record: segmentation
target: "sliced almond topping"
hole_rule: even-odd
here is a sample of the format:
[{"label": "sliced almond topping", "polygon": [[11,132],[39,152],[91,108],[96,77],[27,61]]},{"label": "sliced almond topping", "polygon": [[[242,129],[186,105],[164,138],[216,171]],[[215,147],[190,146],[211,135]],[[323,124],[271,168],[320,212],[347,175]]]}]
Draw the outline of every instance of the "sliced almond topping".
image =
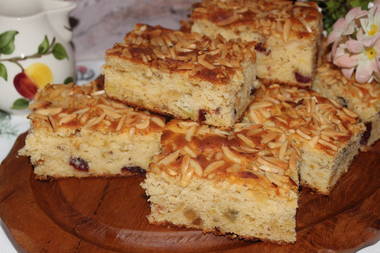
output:
[{"label": "sliced almond topping", "polygon": [[199,163],[195,160],[194,159],[190,159],[190,168],[191,166],[194,170],[194,173],[200,177],[202,177],[203,174],[203,170]]},{"label": "sliced almond topping", "polygon": [[311,140],[311,137],[310,136],[306,134],[302,131],[299,129],[297,129],[296,132],[298,135],[307,140]]},{"label": "sliced almond topping", "polygon": [[205,169],[203,173],[206,176],[210,174],[216,170],[217,169],[223,166],[226,163],[223,161],[216,161],[211,163],[205,168]]},{"label": "sliced almond topping", "polygon": [[51,108],[39,109],[35,111],[35,113],[47,116],[50,115],[54,115],[59,113],[62,112],[63,109],[59,107],[57,108]]},{"label": "sliced almond topping", "polygon": [[184,175],[187,173],[189,167],[190,157],[188,155],[184,155],[184,156],[181,163],[181,174]]},{"label": "sliced almond topping", "polygon": [[123,115],[120,119],[116,128],[116,131],[119,132],[123,127],[127,116],[125,115]]},{"label": "sliced almond topping", "polygon": [[335,145],[329,142],[322,139],[319,139],[318,142],[319,143],[324,146],[326,146],[330,148],[334,151],[337,151],[338,149],[339,148]]},{"label": "sliced almond topping", "polygon": [[150,123],[149,119],[144,117],[144,118],[141,119],[139,123],[134,126],[138,129],[145,129],[149,127]]},{"label": "sliced almond topping", "polygon": [[194,136],[196,129],[197,131],[197,125],[194,125],[190,127],[189,130],[188,129],[185,136],[185,140],[189,142],[192,140],[193,134]]},{"label": "sliced almond topping", "polygon": [[196,158],[197,156],[197,154],[188,146],[184,146],[183,149],[183,151],[187,154],[192,158]]},{"label": "sliced almond topping", "polygon": [[248,146],[252,148],[255,148],[256,146],[256,144],[251,140],[242,134],[237,134],[237,137],[241,140]]},{"label": "sliced almond topping", "polygon": [[64,125],[62,124],[68,123],[74,119],[76,118],[77,114],[73,113],[71,114],[70,114],[60,119],[58,123],[60,125]]},{"label": "sliced almond topping", "polygon": [[286,153],[288,148],[288,141],[286,141],[288,140],[284,141],[281,145],[279,153],[279,158],[282,160],[286,159],[285,158]]},{"label": "sliced almond topping", "polygon": [[283,29],[283,39],[286,43],[288,40],[291,28],[291,21],[290,19],[286,19]]},{"label": "sliced almond topping", "polygon": [[242,159],[234,152],[230,150],[227,146],[222,146],[222,150],[224,154],[227,158],[228,159],[233,162],[238,163],[242,163]]},{"label": "sliced almond topping", "polygon": [[178,158],[180,154],[180,150],[178,150],[176,151],[172,153],[171,153],[165,157],[160,161],[158,162],[159,166],[160,164],[165,165],[167,165],[173,162]]}]

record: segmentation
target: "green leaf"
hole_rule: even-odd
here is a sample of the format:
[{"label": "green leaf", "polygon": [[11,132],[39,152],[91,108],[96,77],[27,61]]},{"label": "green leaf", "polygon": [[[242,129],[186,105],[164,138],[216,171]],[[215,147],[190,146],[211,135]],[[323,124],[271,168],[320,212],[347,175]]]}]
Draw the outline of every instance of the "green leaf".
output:
[{"label": "green leaf", "polygon": [[10,118],[10,114],[7,112],[0,109],[0,120],[2,120],[6,118]]},{"label": "green leaf", "polygon": [[49,41],[46,35],[45,36],[43,40],[38,47],[38,52],[39,54],[43,54],[47,53],[47,52],[49,48]]},{"label": "green leaf", "polygon": [[2,77],[6,82],[8,79],[8,77],[7,70],[4,64],[0,63],[0,77]]},{"label": "green leaf", "polygon": [[15,100],[11,108],[11,109],[20,110],[28,108],[29,104],[29,101],[25,99],[21,98],[20,98],[16,100]]},{"label": "green leaf", "polygon": [[0,34],[0,54],[9,54],[13,53],[15,48],[14,43],[15,37],[18,33],[18,32],[14,30],[10,30]]},{"label": "green leaf", "polygon": [[68,60],[68,55],[65,49],[62,45],[63,44],[57,43],[56,43],[53,48],[53,51],[52,52],[55,58],[59,60],[60,60],[67,58]]},{"label": "green leaf", "polygon": [[74,81],[73,77],[69,76],[71,77],[67,77],[64,81],[64,84],[68,84],[74,82]]}]

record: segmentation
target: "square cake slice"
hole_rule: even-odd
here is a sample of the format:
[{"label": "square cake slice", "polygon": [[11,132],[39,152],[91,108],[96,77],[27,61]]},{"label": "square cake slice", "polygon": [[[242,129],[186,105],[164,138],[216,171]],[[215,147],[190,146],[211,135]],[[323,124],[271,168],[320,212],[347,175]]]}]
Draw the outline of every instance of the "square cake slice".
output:
[{"label": "square cake slice", "polygon": [[315,190],[323,194],[328,194],[341,176],[348,170],[352,160],[358,153],[360,145],[360,141],[365,128],[355,113],[324,97],[313,91],[277,85],[272,85],[268,87],[263,86],[257,93],[256,98],[247,111],[244,121],[256,124],[261,124],[281,129],[286,132],[291,140],[301,151],[300,172],[301,184],[306,185]]},{"label": "square cake slice", "polygon": [[259,87],[259,83],[256,79],[255,62],[255,55],[248,45],[225,41],[222,37],[212,40],[205,36],[194,33],[187,33],[163,28],[159,26],[153,27],[145,25],[137,25],[133,31],[126,35],[125,41],[116,45],[106,53],[106,63],[104,67],[105,81],[105,88],[107,95],[123,102],[163,114],[168,114],[180,119],[189,119],[224,128],[231,127],[242,115],[244,111],[252,100],[255,90]]},{"label": "square cake slice", "polygon": [[269,0],[204,0],[200,3],[195,4],[191,16],[192,24],[192,31],[204,34],[211,37],[223,36],[227,39],[235,39],[239,38],[247,42],[255,41],[262,42],[255,46],[257,53],[256,69],[258,77],[273,82],[301,86],[310,86],[315,74],[319,53],[318,53],[322,35],[322,16],[315,2],[301,2],[286,0],[279,0],[275,1]]},{"label": "square cake slice", "polygon": [[313,84],[313,89],[325,96],[335,101],[341,105],[356,113],[366,126],[366,131],[363,135],[361,142],[364,149],[366,149],[380,139],[380,86],[376,83],[369,83],[361,84],[349,79],[345,78],[339,69],[338,69],[329,63],[325,63],[319,67],[317,73],[315,80]]},{"label": "square cake slice", "polygon": [[287,136],[280,130],[274,129],[265,129],[260,125],[242,124],[235,126],[234,132],[228,132],[191,122],[174,120],[168,123],[162,138],[162,152],[155,157],[147,173],[146,178],[142,185],[148,195],[151,206],[151,212],[148,218],[149,222],[155,224],[172,224],[189,228],[195,228],[218,234],[225,234],[235,237],[250,239],[256,238],[283,243],[295,242],[296,238],[295,226],[298,195],[298,178],[297,167],[298,153],[287,140]]},{"label": "square cake slice", "polygon": [[34,102],[31,106],[32,111],[29,117],[31,121],[31,128],[26,138],[25,147],[18,153],[21,155],[30,156],[36,177],[40,179],[71,177],[106,176],[127,175],[142,172],[147,168],[153,156],[160,152],[160,139],[165,122],[161,117],[144,112],[139,112],[122,104],[112,101],[105,96],[104,90],[99,90],[94,83],[85,86],[67,85],[49,85],[39,92]]}]

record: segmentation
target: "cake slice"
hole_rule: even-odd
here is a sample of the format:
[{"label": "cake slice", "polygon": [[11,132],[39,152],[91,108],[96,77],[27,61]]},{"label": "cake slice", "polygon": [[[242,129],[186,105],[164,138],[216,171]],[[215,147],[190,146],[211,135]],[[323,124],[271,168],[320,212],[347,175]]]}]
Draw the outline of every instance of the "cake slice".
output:
[{"label": "cake slice", "polygon": [[268,87],[263,86],[258,92],[256,98],[247,111],[243,121],[269,126],[280,129],[286,132],[291,140],[301,151],[300,172],[301,184],[308,186],[323,194],[328,194],[341,176],[348,170],[351,162],[358,153],[360,145],[360,141],[365,128],[355,113],[324,97],[313,91],[277,85],[272,85]]},{"label": "cake slice", "polygon": [[315,80],[313,84],[313,89],[325,96],[335,101],[341,105],[356,113],[366,126],[366,131],[363,135],[361,142],[364,148],[373,145],[376,141],[380,139],[380,85],[373,83],[360,84],[352,80],[346,79],[341,72],[341,71],[329,63],[325,63],[319,67],[317,73]]},{"label": "cake slice", "polygon": [[163,114],[167,114],[182,119],[189,119],[224,128],[231,127],[241,116],[251,101],[255,90],[259,87],[259,83],[256,79],[255,62],[255,54],[250,50],[248,45],[225,41],[222,37],[212,40],[199,34],[182,32],[163,28],[159,26],[137,25],[133,31],[126,35],[124,42],[117,44],[106,52],[106,63],[104,67],[105,81],[105,88],[107,95],[123,102]]},{"label": "cake slice", "polygon": [[256,238],[284,243],[295,242],[296,238],[295,228],[298,193],[298,175],[297,168],[298,152],[292,146],[287,137],[281,130],[262,127],[258,125],[244,124],[238,124],[231,133],[192,122],[174,120],[168,123],[161,140],[162,152],[155,157],[147,173],[146,178],[142,185],[148,195],[151,206],[151,212],[148,218],[149,222],[155,224],[172,224],[189,228],[201,229],[206,232],[210,232],[248,239]]},{"label": "cake slice", "polygon": [[146,112],[138,112],[131,108],[107,98],[103,90],[99,90],[95,82],[86,86],[66,85],[49,85],[39,92],[34,102],[31,106],[32,111],[29,117],[31,121],[31,128],[26,138],[25,147],[18,153],[21,155],[30,156],[36,177],[40,179],[71,177],[105,176],[126,175],[143,172],[147,169],[152,157],[160,151],[160,139],[165,122],[161,117],[152,115]]},{"label": "cake slice", "polygon": [[255,47],[257,54],[257,61],[256,65],[258,77],[272,82],[290,84],[300,86],[311,86],[319,56],[319,46],[322,36],[322,16],[315,2],[301,2],[286,0],[279,0],[275,1],[269,0],[227,0],[223,1],[217,0],[204,0],[195,5],[191,15],[192,31],[204,34],[214,38],[221,35],[228,39],[241,39],[247,42],[256,41],[260,42]]}]

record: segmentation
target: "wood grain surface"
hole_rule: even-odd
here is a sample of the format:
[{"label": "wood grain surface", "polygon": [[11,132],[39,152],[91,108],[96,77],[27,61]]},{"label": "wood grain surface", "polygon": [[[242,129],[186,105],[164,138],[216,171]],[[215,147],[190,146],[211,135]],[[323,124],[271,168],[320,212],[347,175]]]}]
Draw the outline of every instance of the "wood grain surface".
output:
[{"label": "wood grain surface", "polygon": [[297,217],[297,243],[289,245],[278,245],[266,242],[234,240],[210,234],[204,234],[199,231],[149,225],[145,217],[149,212],[149,206],[143,191],[139,186],[144,176],[135,176],[124,178],[65,179],[46,182],[35,180],[33,176],[33,169],[27,157],[17,157],[17,152],[24,144],[25,135],[21,135],[9,155],[2,163],[0,169],[0,217],[7,227],[9,235],[20,251],[31,253],[83,253],[146,252],[192,252],[259,253],[274,252],[278,253],[309,252],[327,253],[340,252],[354,252],[361,248],[374,243],[380,239],[380,142],[370,152],[362,153],[355,159],[349,172],[342,177],[329,197],[316,194],[307,189],[302,189]]}]

